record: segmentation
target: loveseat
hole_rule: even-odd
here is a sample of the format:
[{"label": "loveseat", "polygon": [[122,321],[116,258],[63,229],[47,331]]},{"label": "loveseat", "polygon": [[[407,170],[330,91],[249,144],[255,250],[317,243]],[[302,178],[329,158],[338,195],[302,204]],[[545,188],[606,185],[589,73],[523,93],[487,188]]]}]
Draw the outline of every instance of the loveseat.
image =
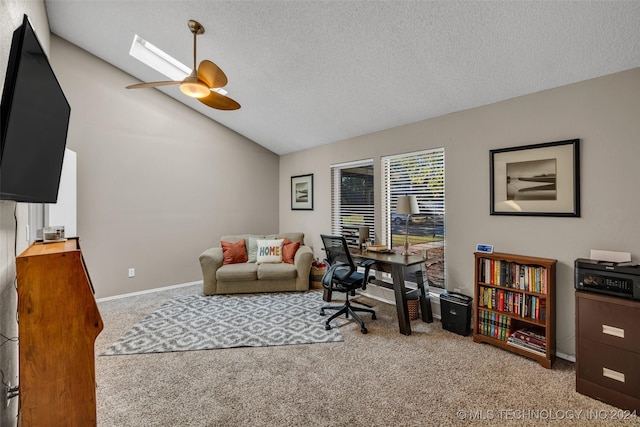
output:
[{"label": "loveseat", "polygon": [[304,291],[309,289],[309,277],[313,255],[312,249],[304,244],[304,233],[294,232],[269,235],[256,235],[250,234],[222,236],[220,246],[205,250],[199,258],[203,276],[203,291],[204,295],[291,291]]}]

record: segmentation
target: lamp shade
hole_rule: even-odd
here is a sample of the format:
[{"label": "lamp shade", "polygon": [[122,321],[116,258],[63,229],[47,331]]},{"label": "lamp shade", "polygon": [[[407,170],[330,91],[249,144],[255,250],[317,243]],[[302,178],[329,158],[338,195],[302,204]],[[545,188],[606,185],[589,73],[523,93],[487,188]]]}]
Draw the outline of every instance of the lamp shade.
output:
[{"label": "lamp shade", "polygon": [[402,215],[406,215],[417,214],[420,212],[419,209],[416,196],[411,195],[398,196],[397,202],[396,213]]}]

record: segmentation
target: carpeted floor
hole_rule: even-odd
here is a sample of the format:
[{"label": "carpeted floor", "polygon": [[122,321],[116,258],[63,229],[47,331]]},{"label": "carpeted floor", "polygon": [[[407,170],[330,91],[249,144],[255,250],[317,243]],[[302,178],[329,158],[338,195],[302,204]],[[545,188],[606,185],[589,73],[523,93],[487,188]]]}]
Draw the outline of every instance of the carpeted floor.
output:
[{"label": "carpeted floor", "polygon": [[[341,325],[344,342],[147,354],[96,358],[97,402],[99,426],[333,426],[547,425],[640,425],[638,419],[619,420],[622,411],[575,392],[574,364],[559,359],[550,371],[533,361],[443,330],[439,321],[429,324],[412,320],[413,335],[399,335],[394,306],[367,299],[377,311],[378,320],[365,319],[369,333],[361,334],[358,325],[351,322]],[[174,296],[200,294],[200,285],[98,303],[106,327],[96,341],[96,354],[100,353],[130,328]]]}]

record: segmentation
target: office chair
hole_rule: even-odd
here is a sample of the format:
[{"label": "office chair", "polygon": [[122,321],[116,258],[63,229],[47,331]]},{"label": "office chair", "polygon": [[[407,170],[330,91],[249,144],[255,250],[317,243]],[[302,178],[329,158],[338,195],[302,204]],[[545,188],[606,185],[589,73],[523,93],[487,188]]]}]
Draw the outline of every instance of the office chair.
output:
[{"label": "office chair", "polygon": [[352,306],[349,300],[349,295],[355,296],[355,289],[366,289],[367,284],[370,279],[369,274],[369,270],[376,261],[370,260],[366,260],[359,265],[365,268],[364,273],[357,271],[358,265],[355,264],[349,252],[349,249],[345,238],[341,236],[321,235],[326,255],[327,270],[322,280],[323,287],[328,290],[341,292],[345,292],[345,303],[341,306],[325,306],[321,308],[320,315],[325,315],[325,310],[338,310],[325,322],[325,330],[331,329],[330,321],[344,313],[347,319],[351,315],[359,324],[364,335],[368,332],[362,320],[355,312],[367,312],[372,314],[372,320],[376,319],[375,311],[372,309]]}]

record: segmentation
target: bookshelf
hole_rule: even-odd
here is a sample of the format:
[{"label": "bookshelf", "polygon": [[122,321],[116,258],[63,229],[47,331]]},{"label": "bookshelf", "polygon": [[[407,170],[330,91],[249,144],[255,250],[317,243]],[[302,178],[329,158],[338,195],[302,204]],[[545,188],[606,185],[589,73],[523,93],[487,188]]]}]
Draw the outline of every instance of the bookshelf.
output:
[{"label": "bookshelf", "polygon": [[474,294],[474,342],[490,344],[535,360],[546,368],[550,368],[555,358],[555,292],[556,260],[503,253],[490,254],[475,252]]}]

